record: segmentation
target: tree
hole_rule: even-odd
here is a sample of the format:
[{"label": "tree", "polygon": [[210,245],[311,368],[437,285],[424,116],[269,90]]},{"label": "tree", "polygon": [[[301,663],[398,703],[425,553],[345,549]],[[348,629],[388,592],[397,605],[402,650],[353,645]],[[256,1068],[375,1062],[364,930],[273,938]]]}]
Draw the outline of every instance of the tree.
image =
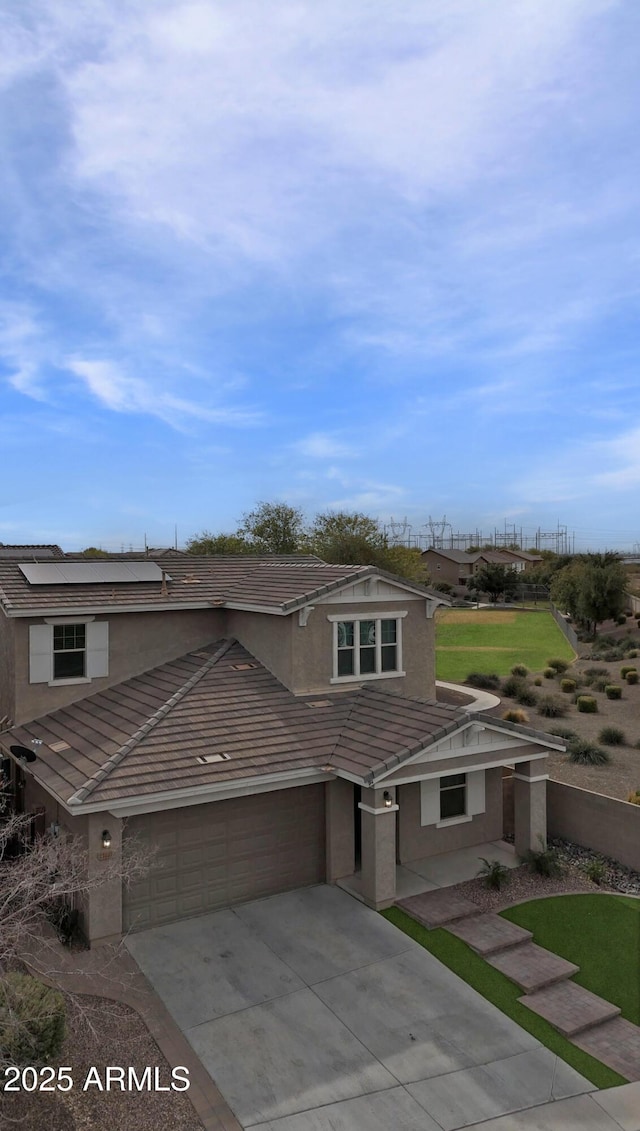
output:
[{"label": "tree", "polygon": [[508,597],[514,594],[518,587],[518,577],[515,571],[511,567],[499,564],[489,563],[479,570],[467,580],[467,588],[474,590],[477,594],[486,593],[491,599],[492,603],[496,603],[500,596]]},{"label": "tree", "polygon": [[381,560],[388,548],[386,536],[376,520],[362,513],[337,512],[327,511],[316,516],[306,536],[305,543],[309,552],[315,554],[324,561],[337,564],[377,565],[381,568],[385,568]]},{"label": "tree", "polygon": [[624,609],[627,577],[618,555],[611,552],[580,555],[553,575],[551,582],[551,600],[591,633],[596,631],[597,625],[620,614]]},{"label": "tree", "polygon": [[86,548],[82,551],[82,556],[86,558],[106,558],[109,556],[108,552],[96,547],[91,546]]},{"label": "tree", "polygon": [[284,503],[274,503],[260,502],[253,510],[243,515],[242,521],[237,534],[248,542],[254,552],[276,554],[294,554],[299,552],[303,534],[304,517],[302,510]]},{"label": "tree", "polygon": [[208,531],[204,531],[200,534],[194,536],[186,542],[186,550],[189,554],[202,556],[217,555],[236,555],[251,554],[256,552],[255,547],[239,534],[222,534],[214,535]]}]

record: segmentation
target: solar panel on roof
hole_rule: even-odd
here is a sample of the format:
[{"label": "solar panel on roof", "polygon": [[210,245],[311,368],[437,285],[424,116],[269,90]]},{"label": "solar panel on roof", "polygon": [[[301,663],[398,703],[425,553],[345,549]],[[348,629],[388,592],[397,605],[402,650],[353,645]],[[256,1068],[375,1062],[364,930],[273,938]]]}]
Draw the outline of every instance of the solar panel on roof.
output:
[{"label": "solar panel on roof", "polygon": [[[128,561],[101,561],[90,562],[19,563],[19,569],[31,585],[100,584],[147,582],[161,582],[163,571],[155,562],[145,561],[136,562]],[[166,581],[171,579],[165,570]]]}]

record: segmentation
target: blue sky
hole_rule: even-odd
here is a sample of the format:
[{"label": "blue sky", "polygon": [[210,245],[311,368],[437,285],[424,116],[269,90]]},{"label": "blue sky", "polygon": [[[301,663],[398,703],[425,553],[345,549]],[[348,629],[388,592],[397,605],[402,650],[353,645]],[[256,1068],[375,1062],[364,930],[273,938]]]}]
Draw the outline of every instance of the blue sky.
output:
[{"label": "blue sky", "polygon": [[307,511],[346,509],[408,520],[416,534],[429,517],[446,515],[455,530],[568,526],[578,548],[639,543],[640,429],[639,5],[633,0],[437,0],[322,0],[23,0],[3,12],[2,98],[0,359],[2,479],[0,541],[58,541],[67,549],[171,544],[204,529],[228,531],[257,500],[286,500]]}]

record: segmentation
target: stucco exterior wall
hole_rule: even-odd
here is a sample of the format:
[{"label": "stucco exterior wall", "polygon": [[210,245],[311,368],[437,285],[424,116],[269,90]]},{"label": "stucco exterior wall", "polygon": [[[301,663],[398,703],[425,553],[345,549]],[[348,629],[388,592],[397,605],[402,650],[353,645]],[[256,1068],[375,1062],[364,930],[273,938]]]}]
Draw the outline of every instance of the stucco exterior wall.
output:
[{"label": "stucco exterior wall", "polygon": [[16,709],[15,698],[15,655],[14,648],[15,622],[0,612],[0,722],[4,717],[14,722]]},{"label": "stucco exterior wall", "polygon": [[292,638],[293,622],[297,623],[297,613],[286,616],[231,610],[226,610],[227,622],[227,635],[234,637],[278,678],[287,687],[293,691],[296,680],[292,664]]},{"label": "stucco exterior wall", "polygon": [[470,564],[466,566],[428,550],[422,554],[422,560],[427,567],[433,584],[443,581],[456,586],[459,582],[459,577],[465,574],[470,576]]},{"label": "stucco exterior wall", "polygon": [[420,782],[398,786],[398,856],[401,863],[451,851],[502,838],[502,767],[485,770],[485,812],[474,817],[471,821],[442,828],[421,825]]},{"label": "stucco exterior wall", "polygon": [[629,868],[640,871],[640,806],[555,781],[549,780],[547,784],[547,815],[549,836],[563,838],[612,858]]},{"label": "stucco exterior wall", "polygon": [[83,698],[223,637],[226,631],[224,610],[207,610],[195,610],[110,614],[104,617],[98,615],[95,620],[107,620],[109,624],[109,675],[81,683],[50,686],[46,683],[29,684],[29,625],[45,623],[43,618],[16,618],[14,622],[15,642],[15,707],[14,722],[19,725]]}]

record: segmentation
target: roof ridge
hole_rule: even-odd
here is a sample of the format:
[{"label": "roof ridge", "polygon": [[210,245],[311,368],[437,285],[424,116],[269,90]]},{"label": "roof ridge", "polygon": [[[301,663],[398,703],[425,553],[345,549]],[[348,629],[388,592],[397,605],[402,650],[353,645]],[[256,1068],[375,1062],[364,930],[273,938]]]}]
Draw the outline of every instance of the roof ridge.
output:
[{"label": "roof ridge", "polygon": [[192,689],[237,641],[235,638],[229,638],[177,691],[156,710],[114,754],[77,790],[69,800],[69,804],[78,804],[84,802],[98,786],[109,776],[112,771],[135,747]]}]

